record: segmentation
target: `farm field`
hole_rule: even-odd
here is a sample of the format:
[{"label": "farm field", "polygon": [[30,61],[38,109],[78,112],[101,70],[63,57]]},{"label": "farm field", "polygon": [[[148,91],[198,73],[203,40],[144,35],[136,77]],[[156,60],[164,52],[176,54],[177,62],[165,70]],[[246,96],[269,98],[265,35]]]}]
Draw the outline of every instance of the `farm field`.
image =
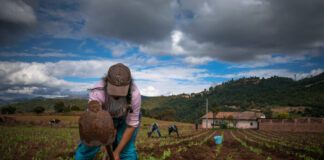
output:
[{"label": "farm field", "polygon": [[[148,160],[168,159],[169,160],[201,160],[205,159],[244,160],[250,159],[261,160],[283,160],[290,159],[311,160],[324,159],[324,133],[303,133],[283,132],[248,130],[234,130],[230,129],[224,130],[201,130],[195,131],[193,124],[173,122],[163,121],[158,121],[161,128],[162,138],[158,138],[155,132],[151,138],[147,138],[147,132],[151,123],[158,120],[147,118],[143,118],[137,139],[137,147],[139,159]],[[73,159],[75,149],[79,141],[79,135],[77,125],[78,116],[36,116],[27,115],[23,116],[13,116],[10,118],[14,118],[21,123],[0,125],[0,160],[23,159],[30,160],[39,159]],[[176,123],[180,131],[180,138],[174,134],[167,136],[167,126],[174,123]],[[224,140],[222,145],[216,145],[213,140],[213,135],[224,135]],[[46,122],[53,118],[57,118],[62,120],[62,124],[52,127]],[[103,150],[97,154],[96,159],[101,159],[104,153]]]}]

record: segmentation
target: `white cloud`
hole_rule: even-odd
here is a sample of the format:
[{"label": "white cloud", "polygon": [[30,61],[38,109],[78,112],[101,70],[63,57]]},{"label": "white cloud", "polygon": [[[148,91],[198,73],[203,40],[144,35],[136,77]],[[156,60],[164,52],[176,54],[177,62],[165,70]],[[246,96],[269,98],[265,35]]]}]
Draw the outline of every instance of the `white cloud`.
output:
[{"label": "white cloud", "polygon": [[34,91],[38,89],[38,87],[24,87],[20,88],[18,87],[14,87],[9,89],[5,92],[7,93],[11,93],[18,94],[16,93],[21,94],[26,94],[31,95]]},{"label": "white cloud", "polygon": [[183,37],[183,33],[181,31],[175,30],[177,31],[173,31],[171,35],[172,43],[172,52],[178,54],[183,54],[184,50],[179,44],[181,41]]},{"label": "white cloud", "polygon": [[[202,43],[198,42],[193,39],[188,35],[179,30],[173,30],[167,38],[160,41],[154,41],[144,44],[139,45],[139,50],[147,54],[160,55],[176,55],[192,57],[196,57],[200,56],[207,57],[206,55],[210,55],[217,54],[217,51],[218,53],[220,49],[216,48],[213,44],[206,42]],[[225,53],[220,53],[223,54]]]},{"label": "white cloud", "polygon": [[[314,76],[321,74],[323,71],[324,73],[324,70],[319,68],[318,69],[314,69],[312,70],[308,73],[298,73],[297,72],[296,77],[297,81],[299,79],[301,79]],[[293,78],[292,76],[291,78]]]},{"label": "white cloud", "polygon": [[[148,96],[154,96],[186,93],[199,92],[215,83],[216,82],[207,81],[206,78],[223,78],[227,79],[245,77],[254,77],[252,76],[268,78],[274,76],[288,77],[292,78],[296,77],[298,79],[316,75],[324,71],[321,69],[315,69],[309,72],[295,72],[284,69],[258,69],[231,74],[219,74],[211,73],[207,70],[184,65],[147,65],[143,57],[143,63],[138,63],[132,59],[116,60],[93,60],[71,61],[46,62],[42,63],[30,62],[0,62],[0,84],[6,93],[11,93],[33,95],[67,95],[67,94],[84,92],[96,83],[91,81],[81,82],[68,81],[64,79],[65,77],[86,78],[92,78],[99,79],[105,75],[109,66],[116,63],[120,62],[124,63],[130,67],[136,84],[139,88],[142,94]],[[150,59],[145,60],[150,61]]]},{"label": "white cloud", "polygon": [[199,81],[190,81],[186,83],[182,83],[179,81],[174,80],[154,81],[145,81],[138,80],[136,83],[140,90],[141,94],[147,96],[174,95],[178,94],[185,93],[201,92],[204,88],[208,88],[211,84],[207,82]]},{"label": "white cloud", "polygon": [[188,58],[187,56],[184,60],[186,63],[195,65],[204,64],[208,63],[209,62],[213,61],[213,59],[209,57],[196,57],[189,56]]},{"label": "white cloud", "polygon": [[162,66],[164,67],[159,67],[151,68],[140,70],[135,70],[132,72],[135,78],[138,79],[143,79],[153,81],[159,81],[159,82],[171,80],[190,81],[196,80],[201,78],[205,78],[207,73],[207,70],[194,68],[183,66],[184,67],[176,66]]},{"label": "white cloud", "polygon": [[308,58],[304,55],[294,55],[290,56],[286,55],[282,56],[264,55],[259,55],[253,60],[242,63],[238,63],[234,64],[228,68],[254,68],[270,66],[272,65],[279,64],[294,63],[299,61],[303,61],[307,59]]},{"label": "white cloud", "polygon": [[[37,87],[43,87],[55,88],[61,90],[66,90],[72,92],[84,92],[86,89],[91,87],[95,82],[87,82],[83,83],[64,80],[65,77],[88,78],[99,78],[105,75],[109,66],[116,63],[121,62],[126,64],[131,68],[133,77],[138,85],[143,95],[166,95],[170,93],[184,93],[182,92],[190,93],[195,91],[199,91],[210,84],[200,81],[208,75],[207,70],[183,66],[178,66],[174,65],[149,67],[147,64],[154,60],[148,58],[146,63],[138,63],[134,62],[134,59],[116,60],[95,60],[73,61],[43,62],[45,63],[27,62],[0,62],[0,76],[2,85],[8,85],[10,93],[30,94],[38,92]],[[23,86],[19,88],[11,88],[16,85]]]},{"label": "white cloud", "polygon": [[1,70],[0,68],[1,85],[7,87],[11,87],[7,89],[7,93],[31,94],[38,90],[38,87],[44,87],[72,91],[70,92],[75,92],[86,91],[86,89],[90,87],[90,84],[88,83],[70,82],[63,79],[64,76],[69,76],[69,73],[62,69],[65,66],[59,66],[63,64],[55,63],[39,63],[31,62],[33,63],[19,62],[1,62],[0,64]]},{"label": "white cloud", "polygon": [[110,50],[113,56],[115,57],[119,57],[125,55],[127,51],[133,47],[134,47],[134,46],[126,42],[122,42],[118,43],[103,41],[99,41],[99,43],[109,50]]},{"label": "white cloud", "polygon": [[156,87],[150,86],[146,86],[148,87],[142,88],[141,87],[140,92],[145,94],[145,96],[156,96],[161,95],[160,91],[155,88]]},{"label": "white cloud", "polygon": [[209,77],[206,70],[187,67],[185,66],[181,67],[177,66],[167,66],[165,67],[159,67],[133,71],[133,74],[139,87],[141,92],[143,95],[152,96],[166,95],[175,94],[186,93],[199,92],[205,88],[206,88],[212,84],[203,80],[203,78]]},{"label": "white cloud", "polygon": [[293,72],[286,69],[258,69],[256,70],[252,70],[244,72],[241,72],[233,74],[222,74],[224,75],[217,74],[211,75],[215,78],[228,78],[226,79],[233,78],[252,77],[258,77],[269,78],[275,76],[286,77],[294,79],[296,75],[296,80],[299,80],[308,77],[315,76],[323,72],[324,70],[322,69],[316,69],[312,70],[309,72]]}]

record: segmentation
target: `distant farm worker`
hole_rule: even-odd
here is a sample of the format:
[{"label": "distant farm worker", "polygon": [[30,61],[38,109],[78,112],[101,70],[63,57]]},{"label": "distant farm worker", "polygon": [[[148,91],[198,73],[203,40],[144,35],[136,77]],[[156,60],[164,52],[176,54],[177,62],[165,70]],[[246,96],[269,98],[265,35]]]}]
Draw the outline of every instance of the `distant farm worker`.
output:
[{"label": "distant farm worker", "polygon": [[168,129],[169,137],[173,131],[174,132],[178,135],[176,136],[179,137],[178,129],[176,125],[174,124],[168,127]]},{"label": "distant farm worker", "polygon": [[148,133],[148,137],[152,137],[151,136],[153,132],[157,132],[158,136],[161,137],[161,132],[160,134],[159,126],[157,122],[154,122],[151,126],[150,131]]},{"label": "distant farm worker", "polygon": [[[110,67],[106,76],[98,83],[94,87],[90,89],[89,98],[89,102],[94,101],[98,101],[103,109],[109,112],[113,120],[114,127],[116,131],[116,135],[115,140],[113,143],[113,156],[115,160],[137,160],[138,158],[135,143],[136,137],[138,130],[140,122],[140,118],[141,96],[139,91],[132,79],[130,69],[123,64],[119,63]],[[96,155],[100,150],[100,146],[88,146],[84,143],[81,142],[77,147],[75,156],[76,160],[94,159]]]},{"label": "distant farm worker", "polygon": [[197,119],[195,122],[195,128],[197,132],[199,125],[198,120]]}]

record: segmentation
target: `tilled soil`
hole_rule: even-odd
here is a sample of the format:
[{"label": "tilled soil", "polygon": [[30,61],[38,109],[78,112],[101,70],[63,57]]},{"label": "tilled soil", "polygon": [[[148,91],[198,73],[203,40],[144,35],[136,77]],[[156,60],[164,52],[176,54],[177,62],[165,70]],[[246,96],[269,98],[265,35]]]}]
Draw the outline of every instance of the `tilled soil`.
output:
[{"label": "tilled soil", "polygon": [[[246,148],[244,147],[236,140],[234,138],[230,133],[231,132],[229,129],[228,131],[224,131],[224,139],[221,150],[220,155],[215,159],[220,160],[230,160],[228,159],[235,160],[266,160],[266,157],[262,155],[257,155],[256,153],[252,152]],[[232,131],[235,132],[237,131]]]},{"label": "tilled soil", "polygon": [[[162,156],[164,151],[169,149],[171,152],[171,156],[165,159],[172,160],[239,160],[292,160],[305,159],[299,155],[304,155],[309,156],[314,158],[312,159],[322,159],[321,156],[311,154],[307,154],[304,150],[298,149],[294,149],[294,147],[282,146],[278,145],[273,142],[269,142],[265,143],[265,140],[260,139],[255,137],[254,134],[258,131],[240,130],[220,130],[216,131],[203,131],[207,134],[202,134],[192,135],[197,137],[190,139],[186,139],[182,142],[177,144],[167,144],[160,147],[157,146],[152,148],[143,148],[139,152],[144,152],[149,155],[153,155],[158,158]],[[219,135],[223,132],[224,139],[221,147],[216,145],[213,140],[213,135]],[[247,147],[243,146],[234,136],[246,143]],[[216,149],[220,147],[222,149],[216,154]],[[271,136],[267,137],[261,137],[271,140]],[[271,145],[270,147],[266,145]]]},{"label": "tilled soil", "polygon": [[244,141],[246,144],[255,148],[261,149],[262,151],[261,155],[265,157],[269,157],[273,160],[293,160],[294,158],[282,152],[278,152],[277,150],[271,149],[270,149],[259,143],[256,143],[261,140],[258,140],[253,138],[253,137],[245,135],[242,131],[238,131],[234,133],[236,137],[237,137]]},{"label": "tilled soil", "polygon": [[[274,141],[272,141],[271,142],[271,137],[269,135],[268,137],[260,135],[255,135],[265,139],[270,140],[270,141],[266,142],[268,144],[276,146],[275,148],[270,148],[263,145],[262,144],[253,142],[254,141],[262,141],[262,140],[252,135],[256,134],[255,131],[242,131],[240,134],[241,136],[249,145],[256,146],[262,149],[264,154],[269,154],[273,157],[277,157],[277,158],[290,160],[301,159],[305,159],[297,156],[297,154],[301,155],[305,155],[311,157],[312,157],[315,159],[322,159],[321,155],[317,153],[307,151],[302,148],[296,149],[295,147],[285,146],[274,143]],[[253,141],[245,140],[246,136],[249,137],[250,140],[254,140]]]},{"label": "tilled soil", "polygon": [[[218,133],[216,132],[212,132],[212,133],[207,135],[205,136],[209,136],[212,134],[212,136],[204,143],[196,145],[189,147],[188,148],[186,151],[178,153],[173,154],[168,160],[194,160],[215,159],[216,157],[216,145],[213,140],[212,137]],[[205,137],[199,137],[201,138],[194,140],[199,143],[203,141]]]},{"label": "tilled soil", "polygon": [[181,138],[179,139],[185,141],[175,144],[168,144],[161,146],[158,145],[160,144],[154,144],[156,145],[152,148],[147,148],[143,146],[142,147],[138,147],[138,152],[141,152],[146,154],[147,155],[153,155],[156,157],[161,157],[164,151],[169,149],[171,150],[173,154],[179,147],[185,147],[189,145],[189,144],[194,142],[198,142],[202,141],[205,137],[209,136],[212,132],[213,131],[204,131],[203,133],[199,133],[197,137],[195,137],[192,139],[186,139],[191,137]]}]

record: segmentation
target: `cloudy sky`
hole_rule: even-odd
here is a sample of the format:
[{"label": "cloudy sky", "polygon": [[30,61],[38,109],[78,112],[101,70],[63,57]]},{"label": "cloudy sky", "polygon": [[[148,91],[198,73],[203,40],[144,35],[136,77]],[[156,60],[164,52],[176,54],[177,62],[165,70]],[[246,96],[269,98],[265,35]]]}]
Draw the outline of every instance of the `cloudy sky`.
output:
[{"label": "cloudy sky", "polygon": [[48,97],[58,97],[72,95],[86,95],[86,90],[96,83],[104,76],[111,65],[120,62],[128,65],[131,69],[134,80],[143,95],[152,96],[197,92],[212,85],[216,85],[233,78],[256,76],[268,78],[275,75],[300,79],[321,73],[324,69],[324,0],[307,1],[303,0],[158,0],[68,0],[43,1],[31,0],[0,0],[0,100],[9,100],[14,98],[43,96]]}]

